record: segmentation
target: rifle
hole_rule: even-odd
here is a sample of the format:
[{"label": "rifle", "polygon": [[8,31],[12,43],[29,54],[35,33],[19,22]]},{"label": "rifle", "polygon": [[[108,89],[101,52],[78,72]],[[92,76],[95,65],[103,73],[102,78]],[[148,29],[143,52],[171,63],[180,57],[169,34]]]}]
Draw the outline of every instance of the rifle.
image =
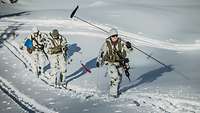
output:
[{"label": "rifle", "polygon": [[129,70],[130,68],[127,64],[129,63],[129,59],[127,58],[123,58],[122,60],[121,58],[119,62],[121,66],[123,66],[125,73],[126,77],[129,79],[129,83],[131,81],[130,76]]},{"label": "rifle", "polygon": [[125,74],[126,76],[129,80],[129,83],[131,81],[130,76],[129,70],[130,68],[127,64],[129,63],[129,59],[128,58],[124,58],[119,52],[120,51],[113,51],[116,52],[120,59],[118,62],[119,62],[119,63],[123,68],[125,70]]},{"label": "rifle", "polygon": [[[48,56],[44,49],[44,45],[43,44],[39,44],[39,43],[35,38],[31,36],[31,39],[36,42],[36,43],[38,47],[38,49],[41,49],[47,59],[48,60],[49,60]],[[39,35],[38,32],[37,35]]]}]

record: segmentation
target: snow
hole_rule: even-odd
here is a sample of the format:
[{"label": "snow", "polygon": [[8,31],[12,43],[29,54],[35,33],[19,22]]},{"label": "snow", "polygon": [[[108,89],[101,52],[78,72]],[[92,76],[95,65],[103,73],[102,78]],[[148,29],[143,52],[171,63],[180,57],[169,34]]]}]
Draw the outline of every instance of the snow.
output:
[{"label": "snow", "polygon": [[[148,46],[156,48],[160,48],[172,50],[177,51],[195,50],[199,50],[200,48],[200,44],[196,43],[186,44],[180,44],[176,43],[172,40],[175,40],[171,38],[167,42],[165,41],[157,40],[146,37],[136,34],[128,32],[123,31],[119,31],[120,33],[121,34],[126,36],[128,37],[124,37],[124,39],[129,40],[133,43],[135,43],[140,46]],[[72,31],[64,32],[60,32],[65,35],[69,34],[74,35],[74,34],[79,35],[91,36],[95,36],[100,38],[104,38],[105,40],[106,35],[101,33],[95,33],[91,31],[93,29],[89,28],[86,29],[86,31],[84,28],[88,27],[88,24],[75,21],[67,20],[40,20],[22,19],[2,19],[5,21],[10,21],[23,22],[28,24],[28,26],[34,26],[32,25],[41,26],[50,26],[55,27],[55,23],[56,25],[56,27],[73,26],[84,30],[83,32]],[[27,34],[31,32],[32,31],[22,31],[20,30],[16,33],[25,33]],[[110,28],[109,27],[96,24],[106,29]],[[47,33],[50,31],[44,31],[44,30],[42,31]],[[88,32],[88,29],[89,29],[90,32]]]},{"label": "snow", "polygon": [[91,7],[99,7],[103,6],[108,5],[106,2],[102,1],[96,1],[92,3],[88,6]]},{"label": "snow", "polygon": [[[37,0],[31,1],[23,0],[19,0],[19,2],[13,6],[6,6],[4,5],[0,7],[0,37],[6,39],[3,46],[0,41],[0,76],[7,86],[11,87],[17,96],[25,98],[25,100],[41,109],[41,106],[50,111],[78,113],[76,112],[105,113],[111,113],[118,112],[130,113],[134,112],[142,113],[151,112],[158,113],[162,112],[179,113],[200,112],[200,91],[199,84],[200,79],[199,74],[200,56],[199,51],[200,47],[199,40],[199,22],[200,2],[197,0],[175,0],[171,1],[161,0],[139,0],[122,0],[100,0],[96,1],[92,0],[77,1],[63,0],[58,1],[52,0]],[[68,37],[69,41],[69,62],[67,74],[70,88],[76,90],[76,93],[60,89],[56,89],[45,84],[29,71],[31,60],[28,54],[24,51],[19,50],[19,46],[30,32],[33,26],[38,26],[41,31],[48,33],[54,28],[59,29],[61,34]],[[120,34],[128,36],[128,37],[121,36],[123,39],[131,41],[137,47],[147,52],[168,65],[172,65],[173,69],[171,70],[165,68],[145,56],[136,50],[129,55],[132,69],[130,70],[132,82],[129,82],[124,76],[120,89],[122,93],[119,98],[115,99],[108,96],[108,91],[109,77],[105,75],[105,67],[99,68],[95,68],[95,60],[99,50],[107,34],[76,19],[69,19],[70,13],[77,3],[81,6],[76,15],[87,20],[108,31],[111,27],[115,27],[119,29]],[[80,61],[90,68],[92,73],[87,73],[81,68]],[[27,64],[27,69],[5,46],[5,45]],[[11,110],[17,110],[16,106],[8,106],[4,109]],[[12,37],[12,31],[19,35],[15,38]],[[4,100],[3,104],[9,102]],[[23,13],[11,15],[13,13],[19,13]]]},{"label": "snow", "polygon": [[[32,109],[37,112],[40,111],[38,112],[53,113],[57,113],[54,111],[50,110],[43,106],[39,104],[30,98],[26,96],[20,92],[15,88],[6,80],[4,78],[0,77],[1,87],[3,87],[3,89],[7,90],[7,91],[21,102],[23,103],[21,104],[24,104],[27,108]],[[7,111],[9,109],[11,109],[11,107],[7,107]]]}]

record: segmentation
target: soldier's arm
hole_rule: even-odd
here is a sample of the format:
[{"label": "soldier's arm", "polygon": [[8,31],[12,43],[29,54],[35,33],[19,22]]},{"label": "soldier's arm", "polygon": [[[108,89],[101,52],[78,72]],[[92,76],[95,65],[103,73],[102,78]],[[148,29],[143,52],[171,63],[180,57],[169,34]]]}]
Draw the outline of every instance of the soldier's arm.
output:
[{"label": "soldier's arm", "polygon": [[67,38],[63,36],[62,37],[63,41],[62,42],[62,47],[64,48],[62,48],[64,52],[68,49]]},{"label": "soldier's arm", "polygon": [[52,46],[50,39],[47,37],[46,41],[45,44],[46,42],[44,49],[46,52],[50,54],[50,52],[51,54],[50,49]]},{"label": "soldier's arm", "polygon": [[127,41],[122,41],[123,49],[127,52],[129,52],[133,50],[131,42]]},{"label": "soldier's arm", "polygon": [[48,36],[48,34],[46,33],[42,33],[41,38],[43,39],[40,39],[44,42],[47,40]]},{"label": "soldier's arm", "polygon": [[26,43],[27,39],[31,39],[31,35],[33,34],[30,34],[26,37],[25,37],[23,41],[19,44],[19,48],[22,50],[23,50],[25,46],[25,41]]},{"label": "soldier's arm", "polygon": [[97,63],[98,61],[100,65],[103,65],[105,63],[104,58],[104,57],[106,54],[106,53],[108,50],[106,43],[107,42],[103,43],[103,44],[99,52],[99,54],[97,58]]}]

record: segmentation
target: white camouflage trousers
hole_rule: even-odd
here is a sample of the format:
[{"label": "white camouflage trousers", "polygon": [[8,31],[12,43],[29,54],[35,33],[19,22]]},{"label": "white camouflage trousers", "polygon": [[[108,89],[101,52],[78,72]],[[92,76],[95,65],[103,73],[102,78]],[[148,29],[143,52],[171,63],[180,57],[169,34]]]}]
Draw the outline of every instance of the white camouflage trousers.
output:
[{"label": "white camouflage trousers", "polygon": [[49,58],[50,63],[51,67],[50,75],[51,77],[51,83],[52,81],[55,85],[59,84],[64,81],[65,75],[66,71],[67,73],[67,67],[66,69],[67,63],[66,65],[65,56],[64,58],[63,54],[52,54],[54,55],[50,55]]},{"label": "white camouflage trousers", "polygon": [[32,69],[35,75],[37,75],[39,78],[39,74],[40,76],[43,72],[43,69],[45,62],[46,59],[44,53],[41,51],[33,51],[31,55],[33,61],[32,64],[32,68],[34,69]]},{"label": "white camouflage trousers", "polygon": [[117,68],[116,65],[112,64],[110,64],[108,65],[107,74],[108,74],[110,78],[110,82],[109,93],[111,96],[118,96],[119,92],[119,86],[122,78],[123,68],[121,67]]}]

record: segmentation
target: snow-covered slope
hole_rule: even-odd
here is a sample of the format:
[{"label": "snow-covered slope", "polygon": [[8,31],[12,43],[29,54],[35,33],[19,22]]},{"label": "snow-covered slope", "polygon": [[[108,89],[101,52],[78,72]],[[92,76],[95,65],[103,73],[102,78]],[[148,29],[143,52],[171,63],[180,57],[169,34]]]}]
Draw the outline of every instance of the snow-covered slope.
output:
[{"label": "snow-covered slope", "polygon": [[[198,20],[199,16],[196,14],[200,12],[198,5],[200,4],[197,0],[190,1],[186,0],[181,2],[178,0],[171,1],[157,0],[148,1],[148,0],[135,1],[137,0],[130,1],[126,0],[122,1],[118,0],[112,0],[108,1],[104,0],[100,1],[89,0],[83,1],[68,1],[61,0],[55,7],[55,0],[37,0],[31,1],[21,0],[14,6],[1,6],[0,15],[0,31],[1,35],[0,50],[0,76],[8,81],[15,88],[10,91],[16,89],[23,94],[51,110],[58,112],[68,112],[72,113],[83,112],[95,112],[100,113],[123,112],[127,113],[165,112],[179,113],[188,112],[200,112],[200,99],[199,95],[200,91],[199,84],[200,78],[198,65],[200,65],[199,54],[200,45],[198,42],[200,24]],[[61,34],[68,37],[69,43],[69,51],[68,55],[71,62],[68,66],[67,80],[70,88],[76,90],[76,93],[60,89],[55,89],[47,85],[35,76],[29,70],[29,64],[30,60],[25,52],[20,51],[18,47],[26,36],[30,33],[33,26],[38,26],[41,31],[48,33],[54,28],[59,29]],[[77,13],[78,16],[91,22],[107,30],[113,27],[119,28],[120,33],[129,37],[122,37],[126,40],[130,40],[134,45],[152,55],[168,65],[172,65],[172,69],[165,68],[136,50],[129,54],[132,69],[130,71],[132,81],[130,83],[124,75],[120,90],[122,93],[118,99],[109,98],[107,95],[109,77],[105,77],[105,67],[100,68],[96,68],[95,63],[98,52],[107,35],[103,32],[80,21],[75,19],[69,19],[70,13],[76,5],[77,2],[81,6]],[[81,66],[80,62],[83,62],[93,73],[86,73]],[[16,58],[17,56],[27,63],[28,68],[25,68],[21,61]],[[13,38],[14,31],[17,37]],[[48,4],[43,7],[40,4]]]}]

